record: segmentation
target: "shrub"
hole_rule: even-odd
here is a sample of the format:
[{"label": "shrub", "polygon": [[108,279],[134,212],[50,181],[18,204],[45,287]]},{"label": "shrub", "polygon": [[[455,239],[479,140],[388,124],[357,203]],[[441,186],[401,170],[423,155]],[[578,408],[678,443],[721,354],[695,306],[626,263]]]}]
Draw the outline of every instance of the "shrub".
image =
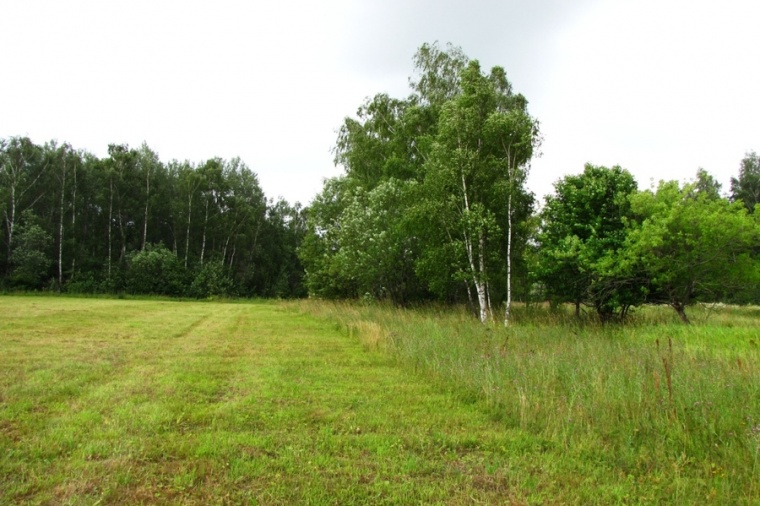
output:
[{"label": "shrub", "polygon": [[234,284],[222,261],[210,261],[203,265],[197,273],[190,288],[190,295],[197,298],[204,298],[216,296],[224,297],[233,295]]},{"label": "shrub", "polygon": [[11,276],[12,283],[18,287],[35,290],[40,289],[48,276],[50,267],[52,263],[47,254],[47,250],[52,242],[52,237],[39,225],[35,222],[36,218],[30,212],[24,212],[22,220],[22,224],[19,228],[16,245],[11,256],[13,268]]},{"label": "shrub", "polygon": [[169,250],[162,244],[156,245],[146,245],[145,249],[130,256],[126,276],[126,290],[133,294],[145,294],[175,296],[180,296],[185,292],[186,284],[186,275],[185,270],[174,253]]}]

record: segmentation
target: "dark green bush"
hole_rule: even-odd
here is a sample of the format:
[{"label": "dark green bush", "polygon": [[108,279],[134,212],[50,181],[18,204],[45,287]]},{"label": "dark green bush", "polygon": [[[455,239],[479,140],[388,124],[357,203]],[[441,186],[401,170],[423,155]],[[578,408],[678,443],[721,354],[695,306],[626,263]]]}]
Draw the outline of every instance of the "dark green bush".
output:
[{"label": "dark green bush", "polygon": [[211,261],[206,263],[198,270],[190,288],[190,295],[197,298],[206,298],[216,296],[226,297],[234,294],[234,283],[225,266],[221,261]]},{"label": "dark green bush", "polygon": [[47,251],[52,243],[52,237],[38,224],[35,215],[26,211],[23,215],[16,242],[11,258],[13,269],[11,275],[11,281],[15,287],[26,289],[37,290],[41,288],[49,276],[49,270],[52,262],[48,256]]},{"label": "dark green bush", "polygon": [[183,295],[187,287],[185,270],[174,253],[169,250],[162,244],[156,245],[146,245],[145,249],[130,256],[126,273],[126,291],[132,294],[179,296]]}]

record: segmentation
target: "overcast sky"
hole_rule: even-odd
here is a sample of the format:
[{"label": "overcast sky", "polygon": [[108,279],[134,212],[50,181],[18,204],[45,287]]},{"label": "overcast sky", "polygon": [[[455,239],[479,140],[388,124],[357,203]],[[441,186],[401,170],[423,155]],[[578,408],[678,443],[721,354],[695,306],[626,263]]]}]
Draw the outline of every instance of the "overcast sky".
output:
[{"label": "overcast sky", "polygon": [[266,195],[307,203],[321,190],[323,179],[339,174],[330,151],[343,118],[354,113],[365,97],[384,92],[399,98],[408,96],[413,54],[423,42],[452,42],[486,68],[503,65],[515,89],[529,98],[531,114],[539,119],[544,137],[542,156],[533,162],[528,186],[540,197],[552,191],[552,183],[565,174],[581,172],[586,162],[629,169],[643,188],[660,179],[689,180],[701,166],[716,176],[727,191],[729,178],[736,175],[744,152],[760,149],[760,43],[757,36],[760,7],[758,0],[501,0],[366,0],[276,1],[4,0],[0,22],[0,45],[3,49],[0,77],[0,137],[27,135],[39,144],[54,139],[105,157],[108,143],[126,143],[137,148],[144,140],[165,162],[175,158],[199,162],[214,156],[242,158],[258,175]]}]

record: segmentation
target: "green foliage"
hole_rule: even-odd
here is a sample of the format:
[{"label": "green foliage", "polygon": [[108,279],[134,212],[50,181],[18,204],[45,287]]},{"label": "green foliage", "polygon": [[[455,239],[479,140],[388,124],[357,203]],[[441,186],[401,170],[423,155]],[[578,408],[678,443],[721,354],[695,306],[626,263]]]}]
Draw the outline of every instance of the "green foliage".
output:
[{"label": "green foliage", "polygon": [[414,261],[417,251],[416,239],[409,232],[408,211],[413,204],[416,187],[415,181],[406,182],[394,179],[388,179],[369,191],[358,188],[352,193],[351,200],[342,213],[340,228],[337,235],[341,247],[334,257],[341,274],[356,283],[358,294],[367,294],[379,299],[387,298],[402,303],[419,296],[422,289],[414,274]]},{"label": "green foliage", "polygon": [[282,199],[268,207],[265,221],[261,223],[261,228],[252,255],[255,267],[245,273],[240,295],[258,294],[267,297],[287,298],[307,296],[304,284],[304,269],[297,255],[298,250],[306,233],[306,219],[305,212],[297,202],[293,207]]},{"label": "green foliage", "polygon": [[428,298],[433,294],[445,300],[455,300],[476,285],[481,309],[491,284],[503,287],[504,259],[504,233],[520,227],[530,214],[533,200],[524,187],[528,163],[539,140],[538,123],[527,114],[527,101],[514,93],[503,69],[496,67],[488,74],[483,74],[477,61],[470,61],[459,48],[425,44],[415,54],[415,76],[409,80],[414,94],[402,101],[380,93],[360,107],[355,118],[347,118],[339,131],[335,149],[335,162],[344,166],[346,176],[328,181],[308,211],[309,232],[298,252],[306,271],[306,283],[311,294],[327,297],[355,297],[388,298],[401,303]]},{"label": "green foliage", "polygon": [[147,244],[145,249],[129,256],[126,277],[126,288],[129,293],[138,294],[177,296],[183,295],[186,289],[186,273],[176,256],[162,244],[155,245]]},{"label": "green foliage", "polygon": [[49,278],[49,270],[52,263],[47,252],[52,242],[52,238],[38,223],[37,219],[31,211],[25,211],[18,229],[18,233],[11,259],[13,268],[11,276],[11,280],[15,287],[34,290],[42,288]]},{"label": "green foliage", "polygon": [[716,179],[701,168],[689,189],[671,183],[656,192],[637,193],[632,176],[621,169],[588,166],[582,175],[561,179],[540,216],[533,215],[534,196],[525,188],[530,162],[542,140],[537,120],[528,114],[527,99],[514,91],[503,68],[496,66],[486,72],[454,45],[423,44],[414,56],[409,96],[399,99],[381,93],[367,100],[340,126],[333,153],[346,175],[329,180],[309,208],[265,198],[257,176],[239,158],[162,162],[150,147],[110,144],[104,159],[53,141],[38,146],[27,137],[0,138],[0,287],[36,290],[46,287],[78,293],[138,293],[171,295],[269,297],[352,297],[408,304],[433,299],[456,303],[467,301],[483,321],[515,293],[520,300],[547,295],[556,306],[564,302],[591,306],[602,321],[621,316],[645,300],[669,303],[686,321],[685,306],[696,301],[760,302],[760,254],[756,206],[760,198],[760,160],[755,152],[746,153],[727,199]]},{"label": "green foliage", "polygon": [[745,206],[750,213],[754,212],[756,207],[760,202],[760,157],[754,152],[749,152],[741,162],[738,178],[731,178],[731,198],[734,202],[739,201],[743,202]]},{"label": "green foliage", "polygon": [[340,249],[340,233],[341,213],[351,200],[353,181],[345,177],[327,179],[321,193],[317,195],[308,210],[307,225],[308,231],[298,251],[299,258],[305,269],[305,282],[310,294],[326,298],[355,297],[359,296],[358,289],[340,269],[336,256]]},{"label": "green foliage", "polygon": [[448,101],[455,98],[460,92],[461,73],[468,64],[469,59],[460,48],[448,43],[444,50],[436,42],[431,44],[425,43],[420,47],[413,58],[415,71],[415,76],[409,79],[410,86],[415,91],[419,101],[423,104],[435,107],[439,107]]},{"label": "green foliage", "polygon": [[592,306],[603,321],[616,314],[624,315],[630,306],[642,302],[644,293],[636,280],[636,271],[622,272],[616,267],[627,235],[629,221],[633,216],[629,199],[636,191],[637,186],[632,174],[619,167],[609,168],[587,164],[582,174],[567,176],[555,184],[555,195],[547,197],[542,216],[543,225],[538,237],[539,246],[537,264],[535,268],[537,278],[546,288],[547,294],[555,303],[570,302],[575,304],[577,314],[582,303]]},{"label": "green foliage", "polygon": [[757,284],[758,259],[753,257],[753,250],[760,241],[760,230],[741,202],[730,202],[699,191],[695,185],[680,186],[676,181],[661,182],[656,192],[643,191],[631,199],[633,210],[641,219],[641,225],[633,228],[626,242],[625,262],[629,265],[635,264],[646,273],[653,292],[649,299],[670,304],[684,321],[688,321],[685,312],[685,307],[696,301],[709,301],[724,300]]},{"label": "green foliage", "polygon": [[407,179],[416,177],[420,162],[419,144],[416,139],[423,136],[419,133],[425,129],[424,120],[417,115],[410,101],[393,99],[384,94],[378,94],[372,100],[368,100],[357,110],[357,118],[346,118],[339,131],[334,150],[335,163],[345,167],[348,176],[370,189],[383,180],[389,178]]},{"label": "green foliage", "polygon": [[64,287],[64,292],[71,294],[95,294],[103,292],[103,286],[97,279],[94,273],[90,272],[78,273],[74,274]]},{"label": "green foliage", "polygon": [[[39,185],[44,184],[47,166],[43,149],[33,143],[27,137],[13,137],[9,139],[0,139],[0,202],[2,202],[2,225],[4,233],[2,237],[5,247],[0,258],[0,264],[4,267],[2,273],[9,279],[12,268],[12,257],[19,225],[25,212],[30,212],[37,216],[42,216],[46,214],[35,212],[34,205],[39,199]],[[24,279],[29,274],[33,278],[37,276],[34,272],[24,273]],[[22,282],[30,281],[36,285],[36,279],[30,279]],[[42,259],[38,258],[32,262],[34,263]]]},{"label": "green foliage", "polygon": [[[524,109],[524,100],[516,100],[502,70],[496,66],[488,76],[483,74],[477,61],[470,61],[461,75],[462,93],[442,106],[438,131],[425,171],[423,203],[433,223],[423,260],[424,269],[433,273],[450,271],[445,264],[431,269],[431,259],[446,259],[438,250],[459,250],[458,254],[448,256],[448,263],[454,265],[454,277],[476,288],[481,319],[485,318],[490,297],[490,286],[497,283],[491,273],[499,270],[511,252],[504,253],[499,245],[506,242],[505,235],[517,221],[516,216],[523,220],[527,217],[525,212],[515,215],[511,207],[520,208],[519,203],[533,204],[524,187],[527,165],[539,140],[538,124]],[[440,280],[433,278],[431,286],[442,286]]]},{"label": "green foliage", "polygon": [[[210,259],[218,259],[225,264],[235,292],[248,296],[304,296],[303,270],[294,252],[305,234],[305,227],[293,225],[303,221],[301,205],[268,201],[255,174],[238,158],[227,160],[213,158],[198,164],[174,161],[164,164],[145,143],[137,149],[121,144],[109,144],[107,157],[101,158],[52,141],[39,147],[26,137],[0,139],[0,207],[2,235],[0,253],[0,285],[29,289],[44,286],[53,278],[57,289],[89,293],[155,293],[179,295],[185,293],[198,268]],[[153,279],[136,271],[153,268],[145,263],[152,244],[164,244],[181,266],[181,274],[174,271],[176,264],[171,263],[171,271]],[[22,216],[27,210],[38,217],[35,223],[50,239],[43,250],[37,246],[32,252],[25,244],[17,248],[23,224]],[[12,258],[15,249],[19,266],[14,266]],[[13,270],[17,267],[18,280],[12,281]]]},{"label": "green foliage", "polygon": [[694,192],[705,196],[705,198],[714,199],[722,199],[721,192],[722,185],[709,173],[700,167],[697,172],[696,180],[694,183]]},{"label": "green foliage", "polygon": [[196,298],[223,297],[227,297],[234,294],[234,284],[225,265],[219,260],[206,262],[198,271],[190,287],[190,295]]}]

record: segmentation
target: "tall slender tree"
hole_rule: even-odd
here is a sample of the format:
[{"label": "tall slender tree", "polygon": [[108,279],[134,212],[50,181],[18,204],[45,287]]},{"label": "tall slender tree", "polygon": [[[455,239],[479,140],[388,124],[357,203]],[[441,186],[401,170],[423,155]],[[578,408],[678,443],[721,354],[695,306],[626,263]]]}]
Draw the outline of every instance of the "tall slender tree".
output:
[{"label": "tall slender tree", "polygon": [[34,144],[28,137],[13,137],[0,143],[0,189],[4,203],[3,214],[5,229],[6,255],[6,275],[9,274],[11,256],[14,245],[15,233],[19,218],[24,211],[31,209],[47,190],[44,186],[37,184],[46,172],[48,167],[41,148]]},{"label": "tall slender tree", "polygon": [[731,178],[731,198],[733,202],[742,201],[750,213],[753,213],[760,202],[760,157],[754,152],[750,152],[742,159],[739,174],[737,178]]}]

